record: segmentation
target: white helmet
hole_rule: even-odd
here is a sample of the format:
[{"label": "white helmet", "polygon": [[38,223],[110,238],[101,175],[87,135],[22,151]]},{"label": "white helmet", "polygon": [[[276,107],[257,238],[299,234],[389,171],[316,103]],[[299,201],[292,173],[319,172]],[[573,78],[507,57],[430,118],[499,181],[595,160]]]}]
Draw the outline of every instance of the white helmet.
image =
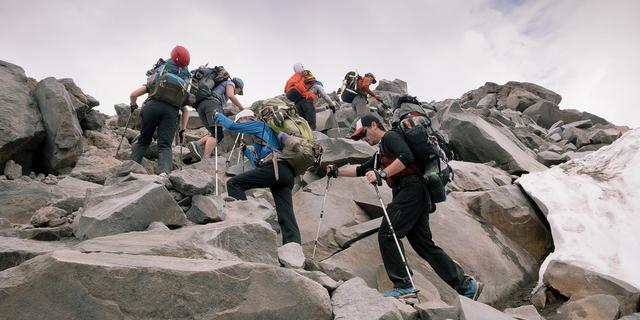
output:
[{"label": "white helmet", "polygon": [[255,114],[252,110],[248,109],[244,109],[237,114],[235,116],[235,122],[244,117],[248,117],[255,118]]},{"label": "white helmet", "polygon": [[295,73],[301,73],[305,70],[302,64],[298,62],[293,65],[293,69]]}]

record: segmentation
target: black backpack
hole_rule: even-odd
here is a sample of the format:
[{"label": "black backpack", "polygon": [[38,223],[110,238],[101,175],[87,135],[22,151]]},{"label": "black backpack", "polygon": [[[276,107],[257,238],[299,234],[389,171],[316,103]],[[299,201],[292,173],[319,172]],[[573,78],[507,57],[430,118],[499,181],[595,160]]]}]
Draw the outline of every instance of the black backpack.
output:
[{"label": "black backpack", "polygon": [[211,98],[214,89],[221,83],[230,78],[229,74],[223,66],[217,66],[213,68],[209,68],[205,66],[202,66],[195,70],[192,78],[191,93],[195,95],[196,99],[196,105],[202,101]]},{"label": "black backpack", "polygon": [[448,162],[453,159],[454,154],[450,145],[443,135],[432,127],[431,120],[426,114],[415,97],[409,98],[402,98],[404,102],[396,103],[394,111],[394,117],[393,130],[401,134],[409,146],[414,157],[414,161],[418,166],[428,184],[432,203],[438,203],[446,200],[446,192],[445,187],[447,183],[453,180],[453,171]]},{"label": "black backpack", "polygon": [[348,103],[352,103],[353,99],[360,93],[357,89],[357,80],[361,78],[356,71],[350,71],[344,76],[342,87],[339,93],[342,101]]}]

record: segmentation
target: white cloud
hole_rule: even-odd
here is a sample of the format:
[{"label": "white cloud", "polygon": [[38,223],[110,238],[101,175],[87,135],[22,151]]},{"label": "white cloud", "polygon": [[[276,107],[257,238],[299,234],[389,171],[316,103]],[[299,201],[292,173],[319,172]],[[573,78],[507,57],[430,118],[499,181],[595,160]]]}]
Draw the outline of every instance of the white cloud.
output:
[{"label": "white cloud", "polygon": [[145,80],[144,73],[160,56],[167,56],[174,44],[183,44],[192,52],[192,67],[205,63],[221,64],[246,81],[246,94],[241,100],[246,104],[281,93],[294,62],[300,61],[323,81],[328,89],[335,89],[346,71],[355,68],[362,72],[373,72],[380,78],[399,78],[408,82],[410,91],[425,100],[455,98],[490,81],[503,84],[509,80],[535,82],[563,95],[562,107],[592,112],[617,124],[640,126],[639,110],[633,106],[636,77],[640,70],[640,44],[633,35],[640,27],[640,2],[632,0],[608,2],[598,1],[535,1],[483,0],[447,2],[418,0],[389,2],[355,1],[325,1],[308,5],[298,1],[187,1],[178,3],[167,1],[64,1],[24,0],[5,3],[0,14],[0,38],[2,42],[2,59],[22,66],[29,76],[39,79],[49,76],[73,78],[83,90],[101,101],[100,111],[113,114],[113,104],[127,101],[128,94]]}]

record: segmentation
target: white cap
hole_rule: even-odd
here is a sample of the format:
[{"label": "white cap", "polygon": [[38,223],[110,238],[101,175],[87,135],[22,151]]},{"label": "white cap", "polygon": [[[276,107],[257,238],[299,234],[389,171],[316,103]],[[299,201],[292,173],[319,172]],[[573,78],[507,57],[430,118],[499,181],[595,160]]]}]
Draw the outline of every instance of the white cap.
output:
[{"label": "white cap", "polygon": [[235,122],[236,122],[241,118],[246,117],[250,117],[255,118],[255,114],[252,110],[248,109],[245,109],[236,114],[235,118]]},{"label": "white cap", "polygon": [[304,68],[302,64],[298,62],[293,65],[293,69],[295,73],[300,73],[305,70],[304,69]]}]

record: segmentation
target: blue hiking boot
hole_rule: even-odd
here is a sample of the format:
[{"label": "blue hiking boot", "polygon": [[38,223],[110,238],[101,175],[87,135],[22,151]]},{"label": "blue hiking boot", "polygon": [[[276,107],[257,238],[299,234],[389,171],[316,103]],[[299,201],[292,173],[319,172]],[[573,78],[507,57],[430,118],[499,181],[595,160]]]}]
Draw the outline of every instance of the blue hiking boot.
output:
[{"label": "blue hiking boot", "polygon": [[474,277],[465,275],[465,278],[466,288],[462,294],[463,295],[468,298],[473,300],[477,300],[481,292],[483,287],[482,283],[477,281]]},{"label": "blue hiking boot", "polygon": [[417,292],[419,292],[420,291],[415,288],[411,287],[407,288],[394,288],[383,293],[384,297],[403,298],[414,296],[417,296]]},{"label": "blue hiking boot", "polygon": [[187,146],[191,153],[192,157],[198,161],[201,161],[202,159],[202,151],[200,146],[197,142],[193,141],[187,145]]}]

